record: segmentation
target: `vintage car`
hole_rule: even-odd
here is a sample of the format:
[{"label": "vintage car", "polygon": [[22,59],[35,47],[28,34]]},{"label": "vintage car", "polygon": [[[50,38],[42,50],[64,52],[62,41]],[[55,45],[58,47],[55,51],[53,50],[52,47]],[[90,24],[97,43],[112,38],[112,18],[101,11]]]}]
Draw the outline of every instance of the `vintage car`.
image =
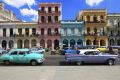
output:
[{"label": "vintage car", "polygon": [[41,47],[39,47],[35,46],[37,47],[33,47],[29,50],[32,52],[42,53],[46,52],[44,51],[46,50]]},{"label": "vintage car", "polygon": [[1,56],[0,59],[0,61],[1,59],[4,64],[9,65],[11,63],[30,63],[32,65],[42,64],[44,60],[44,55],[43,54],[33,53],[30,52],[29,49],[12,49],[12,50],[8,52],[8,53]]},{"label": "vintage car", "polygon": [[[0,53],[0,57],[7,52],[6,50],[2,50],[1,48]],[[3,61],[1,60],[0,60],[1,63]]]},{"label": "vintage car", "polygon": [[99,50],[101,52],[106,52],[107,51],[107,47],[106,46],[102,46],[95,49]]},{"label": "vintage car", "polygon": [[66,62],[74,62],[79,65],[81,65],[83,63],[107,63],[109,65],[114,65],[118,59],[118,55],[111,55],[107,53],[105,54],[101,53],[99,50],[91,49],[84,49],[79,51],[81,52],[78,54],[66,54],[65,57]]}]

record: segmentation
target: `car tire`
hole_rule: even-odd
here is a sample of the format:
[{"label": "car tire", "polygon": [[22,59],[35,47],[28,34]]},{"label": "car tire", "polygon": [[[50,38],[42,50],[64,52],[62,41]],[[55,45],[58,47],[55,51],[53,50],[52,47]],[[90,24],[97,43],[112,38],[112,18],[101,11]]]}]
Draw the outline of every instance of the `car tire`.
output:
[{"label": "car tire", "polygon": [[108,60],[108,65],[110,66],[114,65],[115,61],[111,59]]},{"label": "car tire", "polygon": [[5,60],[4,63],[6,65],[10,65],[10,61],[9,60]]},{"label": "car tire", "polygon": [[37,61],[33,60],[29,63],[33,66],[36,66],[38,64]]},{"label": "car tire", "polygon": [[75,63],[79,66],[82,65],[82,61],[79,61]]}]

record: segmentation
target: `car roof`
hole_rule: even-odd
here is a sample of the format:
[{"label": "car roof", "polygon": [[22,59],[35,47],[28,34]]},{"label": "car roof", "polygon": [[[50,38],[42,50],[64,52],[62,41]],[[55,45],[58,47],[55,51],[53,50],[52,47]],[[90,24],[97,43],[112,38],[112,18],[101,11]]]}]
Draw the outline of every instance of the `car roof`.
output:
[{"label": "car roof", "polygon": [[29,51],[29,49],[13,49],[10,51]]},{"label": "car roof", "polygon": [[100,51],[96,49],[82,49],[78,51],[80,51],[80,54],[83,54],[87,51]]}]

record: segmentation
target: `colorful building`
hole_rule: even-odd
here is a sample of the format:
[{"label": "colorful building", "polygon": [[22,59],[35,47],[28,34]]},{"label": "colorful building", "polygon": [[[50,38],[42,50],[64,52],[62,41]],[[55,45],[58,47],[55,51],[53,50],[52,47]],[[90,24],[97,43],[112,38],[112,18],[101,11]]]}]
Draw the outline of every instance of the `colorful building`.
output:
[{"label": "colorful building", "polygon": [[1,22],[0,25],[0,47],[3,48],[30,48],[37,45],[38,43],[39,45],[37,36],[36,32],[36,29],[37,23],[31,23],[17,22]]},{"label": "colorful building", "polygon": [[77,17],[77,20],[83,20],[85,23],[85,29],[84,27],[85,31],[84,35],[85,37],[85,45],[91,45],[104,46],[108,46],[108,42],[107,29],[107,11],[106,10],[98,9],[91,9],[89,10],[90,9],[86,10],[80,11]]},{"label": "colorful building", "polygon": [[79,22],[76,20],[65,20],[61,22],[61,26],[62,24],[61,29],[61,39],[60,44],[65,47],[75,46],[75,45],[79,46],[83,46],[84,44],[84,34],[83,36],[84,32],[84,22],[82,21],[83,22]]},{"label": "colorful building", "polygon": [[108,40],[109,44],[107,45],[112,46],[120,46],[120,14],[116,13],[112,13],[107,15],[108,19]]},{"label": "colorful building", "polygon": [[61,3],[40,3],[39,6],[38,14],[39,16],[38,23],[37,32],[39,35],[39,40],[40,46],[51,48],[53,49],[51,50],[57,49],[55,48],[59,47],[60,38],[61,24],[62,17],[61,12]]}]

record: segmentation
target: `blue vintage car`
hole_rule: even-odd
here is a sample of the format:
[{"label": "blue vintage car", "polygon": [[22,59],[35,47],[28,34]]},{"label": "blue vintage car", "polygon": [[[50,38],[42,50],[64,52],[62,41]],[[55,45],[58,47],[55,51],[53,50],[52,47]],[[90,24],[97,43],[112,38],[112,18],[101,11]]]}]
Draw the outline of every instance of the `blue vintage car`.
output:
[{"label": "blue vintage car", "polygon": [[[1,48],[0,53],[0,58],[4,53],[5,55],[7,51],[6,50],[2,50]],[[1,63],[3,61],[1,60],[0,60]]]},{"label": "blue vintage car", "polygon": [[65,57],[66,62],[74,62],[78,64],[79,65],[81,65],[83,63],[107,63],[109,65],[114,65],[118,59],[118,55],[114,55],[110,54],[106,53],[108,54],[104,54],[100,52],[98,51],[100,50],[90,49],[84,49],[79,51],[81,52],[78,54],[66,54]]},{"label": "blue vintage car", "polygon": [[29,49],[14,49],[8,52],[8,53],[1,56],[0,59],[1,60],[2,60],[4,64],[9,65],[11,63],[30,63],[32,65],[37,65],[38,63],[42,64],[44,60],[44,55],[43,54],[33,53],[30,52]]}]

